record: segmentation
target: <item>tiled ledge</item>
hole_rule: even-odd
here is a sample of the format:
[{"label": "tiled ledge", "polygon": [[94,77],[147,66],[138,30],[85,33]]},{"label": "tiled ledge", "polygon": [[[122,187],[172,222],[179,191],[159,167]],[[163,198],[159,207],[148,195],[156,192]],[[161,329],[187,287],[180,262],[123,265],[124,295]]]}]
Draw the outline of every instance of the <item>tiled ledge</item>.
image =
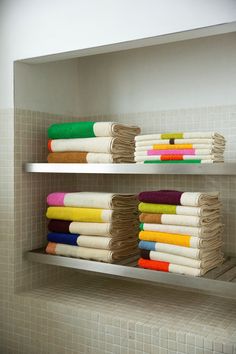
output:
[{"label": "tiled ledge", "polygon": [[48,328],[49,334],[43,338],[45,347],[50,337],[50,329],[59,341],[68,347],[79,348],[83,352],[101,354],[127,353],[131,354],[156,353],[181,353],[211,354],[225,353],[236,354],[236,301],[222,298],[154,286],[144,286],[140,284],[123,280],[105,278],[101,276],[78,273],[70,279],[62,279],[55,283],[20,294],[21,298],[31,304],[31,315],[41,316],[42,328]]}]

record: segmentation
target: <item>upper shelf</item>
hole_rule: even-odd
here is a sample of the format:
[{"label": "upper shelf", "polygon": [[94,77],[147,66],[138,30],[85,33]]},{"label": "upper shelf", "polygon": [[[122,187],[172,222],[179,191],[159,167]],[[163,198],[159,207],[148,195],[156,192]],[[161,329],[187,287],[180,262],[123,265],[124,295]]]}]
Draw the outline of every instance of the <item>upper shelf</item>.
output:
[{"label": "upper shelf", "polygon": [[69,173],[92,174],[142,174],[146,175],[150,174],[169,175],[167,174],[184,175],[236,175],[236,163],[226,163],[204,164],[165,164],[161,165],[149,164],[131,164],[133,163],[125,164],[87,164],[65,163],[49,164],[51,163],[25,163],[25,171],[35,173]]}]

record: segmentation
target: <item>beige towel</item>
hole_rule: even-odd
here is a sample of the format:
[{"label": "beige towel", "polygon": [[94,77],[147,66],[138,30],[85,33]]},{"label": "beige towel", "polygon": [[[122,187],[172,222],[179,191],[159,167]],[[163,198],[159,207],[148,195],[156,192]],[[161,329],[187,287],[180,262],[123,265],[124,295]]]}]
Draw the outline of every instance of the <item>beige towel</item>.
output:
[{"label": "beige towel", "polygon": [[202,238],[210,238],[214,236],[223,230],[223,225],[224,224],[216,222],[206,226],[196,227],[187,226],[173,225],[156,224],[152,223],[146,223],[142,224],[142,230],[147,231],[153,231],[170,233],[177,234],[185,235],[194,236]]},{"label": "beige towel", "polygon": [[98,223],[90,222],[92,223],[84,222],[71,222],[69,228],[70,233],[87,235],[90,236],[97,236],[112,237],[116,239],[122,239],[127,238],[127,234],[131,237],[137,237],[138,232],[139,228],[139,224],[137,219],[135,220],[130,219],[129,222],[117,224],[118,223]]},{"label": "beige towel", "polygon": [[124,250],[119,250],[113,251],[102,249],[97,249],[82,247],[68,245],[56,243],[49,242],[46,249],[46,253],[51,254],[64,256],[69,257],[81,258],[91,260],[99,261],[109,263],[113,263],[128,257],[132,257],[140,253],[137,248],[138,247],[128,248]]},{"label": "beige towel", "polygon": [[59,139],[51,140],[50,149],[51,147],[51,152],[77,152],[75,151],[83,152],[106,153],[111,153],[127,155],[134,152],[134,142],[131,140],[127,140],[119,138],[107,137],[96,137],[92,138],[85,138],[63,139]]},{"label": "beige towel", "polygon": [[126,249],[137,247],[138,243],[138,238],[136,237],[128,238],[121,240],[117,240],[113,238],[107,237],[93,236],[81,235],[77,238],[77,242],[78,246],[92,248],[101,249],[114,250],[120,251],[124,249],[128,250]]},{"label": "beige towel", "polygon": [[168,262],[180,265],[196,268],[201,268],[205,270],[208,270],[215,266],[223,261],[223,256],[216,252],[216,253],[209,258],[206,258],[202,260],[198,260],[182,256],[175,255],[156,251],[150,251],[149,256],[151,260]]},{"label": "beige towel", "polygon": [[[50,204],[51,199],[55,206],[56,205],[66,206],[71,207],[94,208],[109,209],[114,209],[118,210],[123,209],[123,210],[127,209],[130,210],[130,208],[137,209],[138,201],[137,196],[133,194],[128,194],[100,192],[79,192],[65,193],[55,192],[48,195],[47,199]],[[56,197],[63,194],[63,203],[55,204]]]}]

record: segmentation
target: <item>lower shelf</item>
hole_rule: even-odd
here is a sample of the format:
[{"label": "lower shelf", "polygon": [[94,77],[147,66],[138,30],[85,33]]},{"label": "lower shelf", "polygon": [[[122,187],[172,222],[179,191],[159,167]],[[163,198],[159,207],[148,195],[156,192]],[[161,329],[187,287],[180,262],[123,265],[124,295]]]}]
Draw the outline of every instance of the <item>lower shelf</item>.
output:
[{"label": "lower shelf", "polygon": [[175,286],[189,288],[196,290],[200,290],[212,294],[219,295],[236,299],[236,258],[227,259],[224,264],[207,273],[204,277],[193,277],[177,274],[153,271],[153,270],[142,269],[132,265],[121,265],[98,262],[80,259],[46,254],[44,249],[35,249],[37,250],[30,251],[26,253],[26,258],[30,261],[49,265],[53,265],[80,270],[99,273],[121,277],[147,281],[171,286]]}]

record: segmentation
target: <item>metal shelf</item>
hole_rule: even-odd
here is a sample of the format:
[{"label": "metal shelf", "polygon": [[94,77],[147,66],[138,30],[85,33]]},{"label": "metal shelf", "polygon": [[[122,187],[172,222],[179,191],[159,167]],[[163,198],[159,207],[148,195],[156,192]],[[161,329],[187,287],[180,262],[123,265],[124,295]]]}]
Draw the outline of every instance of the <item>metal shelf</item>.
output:
[{"label": "metal shelf", "polygon": [[43,249],[37,249],[26,253],[26,258],[30,261],[50,265],[54,265],[84,271],[99,273],[121,277],[147,281],[149,282],[172,286],[176,286],[181,287],[204,291],[204,292],[234,298],[236,298],[236,282],[234,282],[236,275],[236,259],[233,258],[221,266],[207,273],[205,277],[193,277],[171,273],[159,272],[151,270],[143,269],[134,266],[111,264],[86,260],[80,259],[46,254]]},{"label": "metal shelf", "polygon": [[151,174],[166,175],[170,174],[181,175],[236,175],[236,163],[225,163],[203,164],[195,165],[197,164],[175,164],[177,165],[169,164],[158,165],[150,164],[131,164],[133,163],[125,164],[87,164],[65,163],[26,163],[25,166],[25,171],[33,173],[69,173],[92,174],[141,174],[146,175]]}]

